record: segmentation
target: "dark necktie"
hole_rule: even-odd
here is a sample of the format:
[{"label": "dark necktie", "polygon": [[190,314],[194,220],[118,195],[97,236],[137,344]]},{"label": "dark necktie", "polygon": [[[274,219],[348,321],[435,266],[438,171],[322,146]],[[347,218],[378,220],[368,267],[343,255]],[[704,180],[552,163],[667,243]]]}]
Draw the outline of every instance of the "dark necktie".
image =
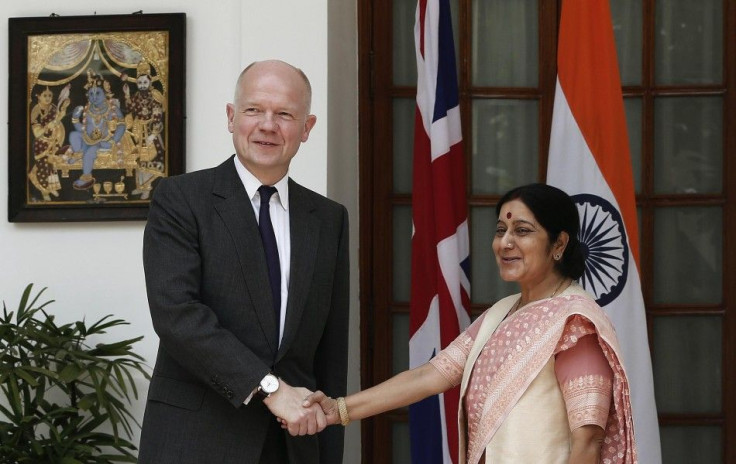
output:
[{"label": "dark necktie", "polygon": [[280,318],[281,295],[280,268],[279,255],[274,231],[271,220],[269,208],[271,196],[278,190],[275,187],[263,185],[258,190],[260,194],[259,225],[259,229],[265,252],[274,310],[276,315],[277,327],[277,335]]}]

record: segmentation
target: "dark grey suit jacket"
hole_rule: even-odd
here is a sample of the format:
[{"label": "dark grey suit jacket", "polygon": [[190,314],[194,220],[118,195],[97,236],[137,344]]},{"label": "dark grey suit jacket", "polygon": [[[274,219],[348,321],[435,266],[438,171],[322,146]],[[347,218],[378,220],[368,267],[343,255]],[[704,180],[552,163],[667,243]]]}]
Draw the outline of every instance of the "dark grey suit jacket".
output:
[{"label": "dark grey suit jacket", "polygon": [[[258,463],[268,425],[276,419],[256,397],[247,406],[242,403],[267,372],[273,371],[291,385],[322,390],[332,397],[345,395],[346,386],[348,317],[348,217],[344,207],[289,180],[289,209],[291,246],[290,279],[284,333],[281,346],[277,348],[277,323],[272,304],[264,251],[252,206],[231,158],[215,168],[163,179],[156,186],[144,234],[143,257],[148,298],[153,325],[160,341],[144,417],[139,457],[139,463],[172,464]],[[291,463],[341,463],[343,448],[343,427],[331,426],[316,437],[286,437],[287,447]]]}]

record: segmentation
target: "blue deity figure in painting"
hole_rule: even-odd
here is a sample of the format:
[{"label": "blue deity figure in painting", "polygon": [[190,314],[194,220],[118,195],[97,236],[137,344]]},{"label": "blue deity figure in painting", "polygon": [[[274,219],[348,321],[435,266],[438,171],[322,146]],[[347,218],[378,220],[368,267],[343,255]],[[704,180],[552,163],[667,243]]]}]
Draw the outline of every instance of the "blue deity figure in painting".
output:
[{"label": "blue deity figure in painting", "polygon": [[72,113],[72,120],[75,130],[69,134],[69,141],[74,153],[82,153],[82,175],[73,183],[73,187],[78,190],[85,190],[92,186],[95,182],[92,171],[99,152],[112,150],[121,139],[125,131],[125,125],[119,102],[113,96],[108,82],[91,70],[87,70],[88,80],[84,87],[86,91],[87,103],[83,106],[77,106]]}]

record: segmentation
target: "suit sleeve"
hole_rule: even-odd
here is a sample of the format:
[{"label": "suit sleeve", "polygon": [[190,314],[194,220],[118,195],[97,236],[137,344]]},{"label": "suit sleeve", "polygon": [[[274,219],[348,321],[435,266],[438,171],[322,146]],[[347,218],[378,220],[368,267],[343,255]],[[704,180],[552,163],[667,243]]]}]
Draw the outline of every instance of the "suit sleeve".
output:
[{"label": "suit sleeve", "polygon": [[174,178],[164,178],[158,184],[152,201],[144,234],[143,247],[143,260],[150,311],[154,328],[160,339],[161,348],[191,375],[211,387],[229,401],[234,407],[239,407],[265,374],[269,371],[269,367],[231,332],[220,325],[216,313],[201,301],[202,264],[198,223],[203,218],[198,218],[187,201],[186,196]]},{"label": "suit sleeve", "polygon": [[[349,313],[349,229],[347,212],[343,206],[340,240],[338,249],[332,293],[330,314],[316,354],[315,363],[315,374],[318,388],[331,397],[345,396],[347,385]],[[320,450],[320,463],[341,464],[343,457],[344,435],[344,428],[340,426],[333,426],[327,428],[319,434]]]}]

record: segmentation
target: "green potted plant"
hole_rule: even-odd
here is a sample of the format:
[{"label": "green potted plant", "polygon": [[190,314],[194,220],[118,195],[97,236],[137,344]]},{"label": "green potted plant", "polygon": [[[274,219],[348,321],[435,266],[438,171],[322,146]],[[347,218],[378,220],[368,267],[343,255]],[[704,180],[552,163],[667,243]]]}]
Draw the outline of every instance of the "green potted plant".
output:
[{"label": "green potted plant", "polygon": [[33,296],[31,283],[25,289],[16,311],[9,311],[3,301],[3,313],[0,322],[0,405],[0,463],[56,463],[63,464],[136,462],[135,446],[120,434],[132,437],[133,425],[140,426],[129,410],[131,399],[138,397],[133,375],[137,373],[150,380],[142,357],[132,351],[132,345],[144,337],[140,337],[109,343],[99,343],[90,347],[90,339],[106,333],[109,328],[129,324],[121,319],[113,319],[110,314],[90,325],[83,320],[59,325],[45,307],[54,301],[38,302],[45,288]]}]

